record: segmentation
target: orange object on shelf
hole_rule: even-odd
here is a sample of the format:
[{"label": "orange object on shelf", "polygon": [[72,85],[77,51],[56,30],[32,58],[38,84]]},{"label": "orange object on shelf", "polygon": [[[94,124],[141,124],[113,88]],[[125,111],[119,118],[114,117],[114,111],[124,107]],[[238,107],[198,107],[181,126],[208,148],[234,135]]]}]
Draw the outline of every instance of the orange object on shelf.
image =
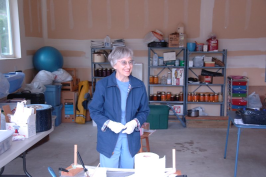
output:
[{"label": "orange object on shelf", "polygon": [[217,93],[215,93],[214,96],[214,102],[219,102],[219,98]]},{"label": "orange object on shelf", "polygon": [[153,101],[157,101],[157,95],[155,93],[153,96]]},{"label": "orange object on shelf", "polygon": [[207,67],[215,67],[215,62],[204,62],[204,66]]},{"label": "orange object on shelf", "polygon": [[154,84],[154,76],[150,76],[149,81],[150,84]]},{"label": "orange object on shelf", "polygon": [[183,101],[183,92],[180,92],[179,97],[179,101]]},{"label": "orange object on shelf", "polygon": [[193,102],[197,102],[198,100],[197,101],[197,96],[195,92],[192,97]]},{"label": "orange object on shelf", "polygon": [[192,102],[192,94],[190,93],[188,93],[188,97],[187,100],[188,102]]},{"label": "orange object on shelf", "polygon": [[168,101],[172,100],[171,99],[171,92],[167,92],[166,99]]},{"label": "orange object on shelf", "polygon": [[154,81],[153,82],[154,84],[158,84],[159,83],[158,76],[154,76]]},{"label": "orange object on shelf", "polygon": [[212,94],[210,94],[209,99],[210,102],[214,102],[214,95]]},{"label": "orange object on shelf", "polygon": [[166,101],[166,94],[164,93],[162,93],[161,97],[161,101]]},{"label": "orange object on shelf", "polygon": [[205,100],[204,94],[202,93],[200,93],[200,102],[204,102]]},{"label": "orange object on shelf", "polygon": [[205,94],[205,98],[204,96],[205,100],[204,98],[205,102],[209,102],[210,98],[209,94]]}]

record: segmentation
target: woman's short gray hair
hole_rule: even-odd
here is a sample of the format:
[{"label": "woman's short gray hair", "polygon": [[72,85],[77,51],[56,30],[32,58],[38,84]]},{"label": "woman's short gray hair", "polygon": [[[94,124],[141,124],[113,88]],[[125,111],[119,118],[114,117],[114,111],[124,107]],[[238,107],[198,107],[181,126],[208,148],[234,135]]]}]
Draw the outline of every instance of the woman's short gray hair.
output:
[{"label": "woman's short gray hair", "polygon": [[117,60],[124,58],[131,58],[133,57],[133,53],[132,49],[131,49],[127,47],[115,47],[109,55],[108,57],[108,61],[109,61],[112,67],[117,63]]}]

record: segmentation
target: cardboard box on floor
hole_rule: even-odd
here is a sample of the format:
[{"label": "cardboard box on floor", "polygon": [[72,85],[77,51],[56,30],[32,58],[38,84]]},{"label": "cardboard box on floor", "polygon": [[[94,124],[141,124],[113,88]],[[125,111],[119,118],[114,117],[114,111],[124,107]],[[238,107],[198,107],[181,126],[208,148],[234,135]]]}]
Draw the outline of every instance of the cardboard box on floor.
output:
[{"label": "cardboard box on floor", "polygon": [[[62,91],[61,94],[61,102],[63,106],[62,111],[62,122],[65,123],[73,123],[75,122],[76,110],[76,104],[78,97],[78,93],[77,91],[73,92],[69,91]],[[86,119],[86,121],[91,121],[90,114],[89,115],[89,110],[87,110]]]}]

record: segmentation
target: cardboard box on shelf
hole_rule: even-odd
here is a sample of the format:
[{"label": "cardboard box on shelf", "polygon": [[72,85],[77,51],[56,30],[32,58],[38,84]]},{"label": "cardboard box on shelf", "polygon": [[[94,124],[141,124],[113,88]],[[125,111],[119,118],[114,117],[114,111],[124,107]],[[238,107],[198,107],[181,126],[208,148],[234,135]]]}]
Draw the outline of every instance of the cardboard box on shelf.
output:
[{"label": "cardboard box on shelf", "polygon": [[172,85],[184,85],[184,69],[182,68],[172,68]]},{"label": "cardboard box on shelf", "polygon": [[173,105],[173,109],[174,109],[177,115],[183,115],[183,105]]},{"label": "cardboard box on shelf", "polygon": [[202,83],[212,83],[212,76],[205,76],[199,75],[199,81]]},{"label": "cardboard box on shelf", "polygon": [[224,84],[224,77],[222,76],[214,76],[212,79],[212,84]]},{"label": "cardboard box on shelf", "polygon": [[163,57],[164,61],[167,61],[176,60],[176,52],[165,52],[164,54],[163,52]]},{"label": "cardboard box on shelf", "polygon": [[179,47],[179,34],[177,33],[173,33],[169,35],[168,47]]}]

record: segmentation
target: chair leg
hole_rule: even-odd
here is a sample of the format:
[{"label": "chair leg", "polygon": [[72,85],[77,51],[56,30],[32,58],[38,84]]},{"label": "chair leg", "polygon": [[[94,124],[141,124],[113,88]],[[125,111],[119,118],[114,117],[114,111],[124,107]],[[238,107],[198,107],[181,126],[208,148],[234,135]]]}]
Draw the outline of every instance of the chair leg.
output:
[{"label": "chair leg", "polygon": [[142,139],[140,139],[141,147],[139,151],[139,153],[143,152],[143,150]]},{"label": "chair leg", "polygon": [[150,152],[149,139],[148,137],[144,138],[146,139],[146,146],[147,152]]}]

